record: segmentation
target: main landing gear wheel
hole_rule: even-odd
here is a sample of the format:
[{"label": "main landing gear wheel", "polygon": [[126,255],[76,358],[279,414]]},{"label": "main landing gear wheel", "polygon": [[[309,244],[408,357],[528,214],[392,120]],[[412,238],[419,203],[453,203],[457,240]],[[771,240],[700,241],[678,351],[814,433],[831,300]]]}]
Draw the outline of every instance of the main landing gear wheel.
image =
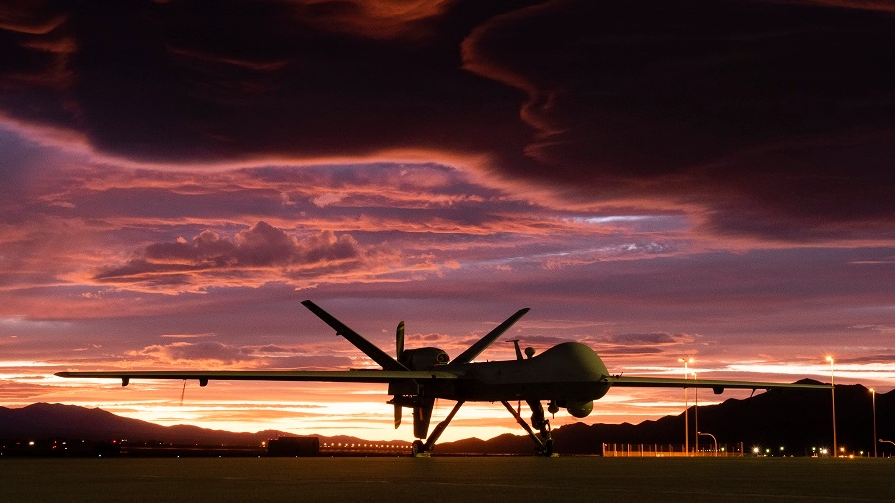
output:
[{"label": "main landing gear wheel", "polygon": [[411,450],[413,456],[418,456],[422,455],[426,453],[425,446],[421,440],[415,440],[412,444]]}]

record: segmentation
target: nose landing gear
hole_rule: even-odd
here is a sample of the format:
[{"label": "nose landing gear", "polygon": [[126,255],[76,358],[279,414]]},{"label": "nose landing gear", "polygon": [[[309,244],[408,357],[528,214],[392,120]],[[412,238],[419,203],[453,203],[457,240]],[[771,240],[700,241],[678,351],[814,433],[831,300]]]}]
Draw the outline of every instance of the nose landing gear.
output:
[{"label": "nose landing gear", "polygon": [[549,420],[545,419],[544,410],[540,401],[527,401],[532,410],[532,415],[531,422],[533,427],[539,430],[540,436],[533,431],[532,427],[527,424],[516,409],[506,401],[500,401],[518,422],[526,431],[535,444],[535,448],[539,456],[551,457],[555,456],[553,449],[553,442]]}]

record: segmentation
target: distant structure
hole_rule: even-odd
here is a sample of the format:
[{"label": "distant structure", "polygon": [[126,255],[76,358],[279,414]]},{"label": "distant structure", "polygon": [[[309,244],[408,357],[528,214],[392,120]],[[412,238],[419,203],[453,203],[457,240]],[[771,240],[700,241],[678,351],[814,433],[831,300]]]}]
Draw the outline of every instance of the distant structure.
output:
[{"label": "distant structure", "polygon": [[276,439],[272,439],[268,441],[268,456],[275,457],[310,457],[319,456],[320,450],[319,438],[315,437],[297,437],[289,436],[285,437],[281,436]]}]

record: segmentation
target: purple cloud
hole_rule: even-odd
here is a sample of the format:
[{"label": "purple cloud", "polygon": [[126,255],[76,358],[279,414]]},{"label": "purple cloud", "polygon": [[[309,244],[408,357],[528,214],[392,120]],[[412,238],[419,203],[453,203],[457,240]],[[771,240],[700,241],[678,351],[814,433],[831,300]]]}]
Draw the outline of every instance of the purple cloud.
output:
[{"label": "purple cloud", "polygon": [[105,268],[92,278],[99,283],[162,289],[201,286],[211,278],[228,278],[238,284],[255,285],[268,281],[285,281],[292,277],[323,275],[319,271],[329,274],[363,274],[370,266],[399,261],[399,257],[385,246],[361,247],[348,233],[337,237],[332,231],[326,231],[301,239],[289,235],[284,231],[264,222],[259,222],[250,228],[236,234],[232,239],[207,230],[190,240],[180,239],[176,242],[149,244],[139,256],[122,266]]}]

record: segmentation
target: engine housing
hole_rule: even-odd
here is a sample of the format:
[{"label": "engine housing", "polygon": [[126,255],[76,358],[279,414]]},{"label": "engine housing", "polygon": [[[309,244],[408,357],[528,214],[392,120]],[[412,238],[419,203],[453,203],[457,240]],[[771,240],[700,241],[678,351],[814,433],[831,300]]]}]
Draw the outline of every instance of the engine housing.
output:
[{"label": "engine housing", "polygon": [[431,370],[434,366],[446,364],[450,361],[448,354],[444,351],[438,348],[430,347],[424,347],[422,348],[404,350],[402,354],[400,362],[411,370]]}]

